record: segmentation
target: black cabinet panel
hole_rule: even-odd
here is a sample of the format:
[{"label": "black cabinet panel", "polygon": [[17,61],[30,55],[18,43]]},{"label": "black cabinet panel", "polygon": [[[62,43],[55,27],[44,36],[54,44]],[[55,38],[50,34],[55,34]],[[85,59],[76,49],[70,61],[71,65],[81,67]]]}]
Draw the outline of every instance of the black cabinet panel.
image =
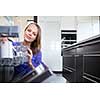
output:
[{"label": "black cabinet panel", "polygon": [[86,53],[89,52],[87,53],[91,52],[89,53],[93,52],[91,53],[95,52],[99,52],[100,54],[100,43],[96,43],[94,44],[88,45],[84,47],[84,52]]},{"label": "black cabinet panel", "polygon": [[[70,81],[68,82],[75,82],[79,83],[80,82],[89,83],[93,83],[100,82],[100,35],[94,37],[84,41],[71,46],[64,49],[63,52],[63,70],[65,78],[66,78]],[[65,70],[66,69],[68,70]]]},{"label": "black cabinet panel", "polygon": [[75,69],[76,71],[75,66],[75,60],[73,55],[65,55],[67,56],[63,56],[63,76],[70,82],[76,82],[75,79]]},{"label": "black cabinet panel", "polygon": [[84,52],[84,47],[78,47],[77,50],[77,54],[83,54]]},{"label": "black cabinet panel", "polygon": [[84,57],[84,73],[86,73],[98,78],[100,78],[100,55],[87,55],[85,56]]},{"label": "black cabinet panel", "polygon": [[75,60],[73,55],[66,55],[68,56],[64,56],[63,59],[63,66],[65,67],[69,67],[73,69],[75,69]]},{"label": "black cabinet panel", "polygon": [[76,82],[80,82],[79,83],[83,81],[83,77],[82,79],[83,73],[83,55],[79,55],[75,57],[76,61]]},{"label": "black cabinet panel", "polygon": [[63,78],[64,76],[67,80],[67,81],[75,83],[73,82],[76,82],[75,79],[76,81],[75,77],[75,73],[76,75],[75,71],[73,71],[67,68],[63,68]]},{"label": "black cabinet panel", "polygon": [[72,49],[68,50],[64,49],[63,52],[64,55],[67,55],[72,54],[70,55],[75,54],[76,54],[76,49]]}]

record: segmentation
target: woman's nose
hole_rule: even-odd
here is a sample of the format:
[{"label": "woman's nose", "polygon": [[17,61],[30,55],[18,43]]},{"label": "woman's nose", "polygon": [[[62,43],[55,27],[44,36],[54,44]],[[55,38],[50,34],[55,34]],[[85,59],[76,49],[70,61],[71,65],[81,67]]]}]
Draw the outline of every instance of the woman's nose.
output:
[{"label": "woman's nose", "polygon": [[32,33],[29,33],[30,36],[32,36]]}]

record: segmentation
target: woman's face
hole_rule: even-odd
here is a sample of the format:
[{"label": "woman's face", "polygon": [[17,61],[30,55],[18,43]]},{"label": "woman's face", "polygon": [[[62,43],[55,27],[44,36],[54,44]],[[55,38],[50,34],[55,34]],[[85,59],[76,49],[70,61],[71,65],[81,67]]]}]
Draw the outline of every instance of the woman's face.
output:
[{"label": "woman's face", "polygon": [[33,24],[30,24],[26,30],[25,29],[24,36],[24,40],[28,42],[32,42],[36,39],[38,31],[37,27]]}]

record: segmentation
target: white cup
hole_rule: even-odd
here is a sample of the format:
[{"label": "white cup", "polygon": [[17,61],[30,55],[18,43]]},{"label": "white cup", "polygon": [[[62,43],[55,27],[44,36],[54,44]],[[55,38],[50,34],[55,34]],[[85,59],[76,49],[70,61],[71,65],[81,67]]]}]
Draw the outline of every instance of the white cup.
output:
[{"label": "white cup", "polygon": [[2,40],[0,46],[1,44],[1,58],[13,58],[13,47],[12,42],[8,41],[2,42]]}]

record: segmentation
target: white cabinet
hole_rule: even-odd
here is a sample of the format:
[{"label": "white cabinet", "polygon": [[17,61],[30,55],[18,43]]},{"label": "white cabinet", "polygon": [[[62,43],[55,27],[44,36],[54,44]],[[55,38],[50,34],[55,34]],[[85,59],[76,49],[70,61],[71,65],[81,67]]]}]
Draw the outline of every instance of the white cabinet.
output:
[{"label": "white cabinet", "polygon": [[61,30],[76,30],[77,26],[77,22],[75,21],[77,21],[75,16],[61,16]]},{"label": "white cabinet", "polygon": [[61,16],[61,30],[77,30],[77,42],[81,41],[88,38],[96,35],[99,34],[99,16]]},{"label": "white cabinet", "polygon": [[77,27],[77,40],[78,42],[88,38],[96,35],[99,34],[99,17],[97,16],[78,16],[77,19],[77,24],[78,22]]},{"label": "white cabinet", "polygon": [[38,20],[40,27],[41,25],[42,31],[42,35],[41,33],[42,39],[42,52],[43,60],[47,65],[49,67],[54,71],[62,71],[62,64],[61,49],[61,38],[60,23],[60,17],[56,17],[50,16],[51,17],[47,16],[39,16],[39,22]]}]

